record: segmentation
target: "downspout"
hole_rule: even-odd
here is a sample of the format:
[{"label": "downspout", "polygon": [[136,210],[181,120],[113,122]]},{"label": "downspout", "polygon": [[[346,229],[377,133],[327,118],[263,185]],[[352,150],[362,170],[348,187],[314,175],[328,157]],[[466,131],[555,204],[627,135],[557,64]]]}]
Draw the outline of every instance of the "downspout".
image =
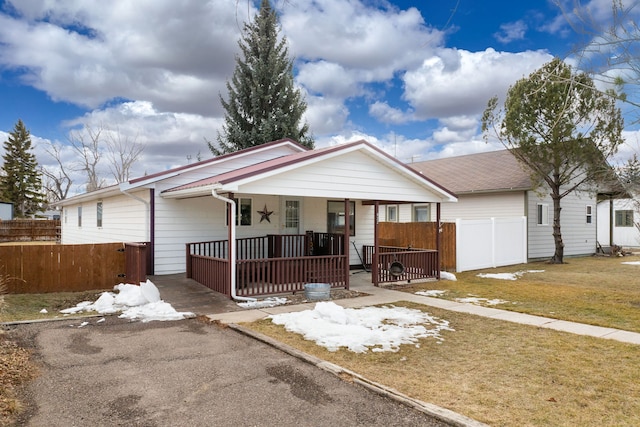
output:
[{"label": "downspout", "polygon": [[233,300],[244,301],[256,301],[256,298],[244,297],[236,295],[236,227],[235,223],[236,211],[236,205],[234,200],[223,196],[217,193],[217,188],[212,189],[212,196],[217,199],[222,201],[228,204],[230,209],[229,228],[229,252],[231,297]]},{"label": "downspout", "polygon": [[[146,236],[145,241],[149,241],[152,246],[154,245],[151,236],[150,220],[151,212],[151,201],[147,201],[139,197],[129,193],[125,189],[120,188],[121,193],[131,198],[144,204],[146,208],[145,223],[146,227],[145,232]],[[153,193],[153,189],[149,189],[150,199],[154,197]]]}]

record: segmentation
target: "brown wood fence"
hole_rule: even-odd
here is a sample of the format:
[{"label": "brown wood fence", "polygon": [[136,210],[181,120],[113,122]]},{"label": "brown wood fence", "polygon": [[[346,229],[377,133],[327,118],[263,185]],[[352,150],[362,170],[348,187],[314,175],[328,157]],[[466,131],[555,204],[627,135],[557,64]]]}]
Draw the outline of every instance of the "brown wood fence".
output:
[{"label": "brown wood fence", "polygon": [[125,282],[125,256],[123,243],[108,243],[104,244],[60,245],[22,245],[0,246],[0,274],[10,277],[8,288],[8,293],[39,293],[109,289],[120,283]]},{"label": "brown wood fence", "polygon": [[[409,223],[379,222],[379,237],[380,245],[399,247],[409,247],[418,249],[436,249],[436,239],[437,225],[433,222],[417,222]],[[447,271],[455,271],[456,267],[456,230],[455,223],[442,223],[441,244],[441,269]]]},{"label": "brown wood fence", "polygon": [[59,241],[60,237],[60,220],[24,220],[20,219],[18,220],[0,221],[0,242],[38,241]]}]

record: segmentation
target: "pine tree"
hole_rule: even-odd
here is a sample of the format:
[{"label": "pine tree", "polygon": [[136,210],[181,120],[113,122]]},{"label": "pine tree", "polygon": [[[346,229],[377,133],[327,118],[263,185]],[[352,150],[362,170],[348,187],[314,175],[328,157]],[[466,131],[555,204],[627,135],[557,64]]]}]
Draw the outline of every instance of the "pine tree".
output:
[{"label": "pine tree", "polygon": [[232,152],[284,138],[291,138],[312,149],[314,142],[307,123],[300,124],[307,106],[299,90],[294,87],[293,72],[293,62],[289,58],[286,38],[279,36],[279,26],[276,14],[268,0],[263,0],[258,14],[253,22],[244,26],[244,37],[238,42],[243,56],[235,59],[237,63],[231,82],[227,81],[228,101],[219,96],[226,113],[222,132],[217,135],[218,148],[208,141],[209,149],[216,155]]},{"label": "pine tree", "polygon": [[0,180],[0,199],[13,203],[15,216],[20,219],[31,216],[41,209],[44,202],[44,196],[42,192],[41,175],[38,169],[38,165],[35,155],[31,152],[32,148],[30,133],[25,127],[22,121],[19,119],[13,130],[9,135],[8,140],[4,142],[4,149],[2,173]]}]

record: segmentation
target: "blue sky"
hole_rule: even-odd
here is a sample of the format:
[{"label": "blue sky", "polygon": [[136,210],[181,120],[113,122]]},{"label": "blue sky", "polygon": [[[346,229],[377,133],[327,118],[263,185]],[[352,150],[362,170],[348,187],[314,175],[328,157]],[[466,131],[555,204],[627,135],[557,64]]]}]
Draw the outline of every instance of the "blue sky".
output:
[{"label": "blue sky", "polygon": [[[504,96],[508,87],[555,56],[568,57],[577,40],[555,3],[543,0],[520,2],[489,0],[394,1],[374,0],[273,0],[280,14],[283,34],[287,37],[291,54],[296,57],[296,81],[305,94],[309,107],[306,115],[318,147],[364,138],[405,162],[498,149],[483,142],[478,120],[490,96]],[[20,117],[32,133],[40,164],[53,166],[44,149],[48,143],[60,144],[68,166],[78,162],[65,144],[69,131],[87,124],[95,128],[103,126],[146,146],[134,174],[150,173],[186,163],[188,157],[211,157],[204,140],[215,140],[224,115],[218,99],[232,73],[241,23],[256,11],[251,4],[226,0],[195,0],[182,2],[177,10],[175,1],[133,2],[129,0],[67,2],[63,0],[0,0],[0,140],[4,140]],[[611,0],[593,0],[583,3],[604,16]],[[632,144],[623,151],[627,155],[638,148]],[[636,132],[629,129],[629,139],[635,141]],[[82,178],[78,176],[77,189],[81,188]]]}]

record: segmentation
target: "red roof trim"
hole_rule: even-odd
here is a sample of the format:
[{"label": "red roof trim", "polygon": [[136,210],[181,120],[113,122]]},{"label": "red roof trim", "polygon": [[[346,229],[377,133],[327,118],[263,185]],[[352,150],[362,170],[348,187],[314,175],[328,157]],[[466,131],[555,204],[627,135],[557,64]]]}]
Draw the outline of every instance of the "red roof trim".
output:
[{"label": "red roof trim", "polygon": [[243,168],[238,170],[228,172],[162,191],[163,193],[184,190],[192,188],[202,187],[213,184],[226,184],[275,170],[306,160],[345,150],[358,145],[363,145],[375,151],[421,180],[429,183],[444,192],[449,194],[454,197],[457,197],[454,193],[415,170],[405,164],[364,140],[360,140],[352,142],[298,153],[283,157],[270,160]]},{"label": "red roof trim", "polygon": [[195,168],[239,155],[248,153],[270,147],[270,146],[277,145],[287,142],[291,143],[309,152],[309,148],[289,138],[285,138],[240,150],[232,153],[228,153],[195,163],[178,167],[133,179],[129,181],[129,184],[133,184],[151,179],[178,172]]}]

